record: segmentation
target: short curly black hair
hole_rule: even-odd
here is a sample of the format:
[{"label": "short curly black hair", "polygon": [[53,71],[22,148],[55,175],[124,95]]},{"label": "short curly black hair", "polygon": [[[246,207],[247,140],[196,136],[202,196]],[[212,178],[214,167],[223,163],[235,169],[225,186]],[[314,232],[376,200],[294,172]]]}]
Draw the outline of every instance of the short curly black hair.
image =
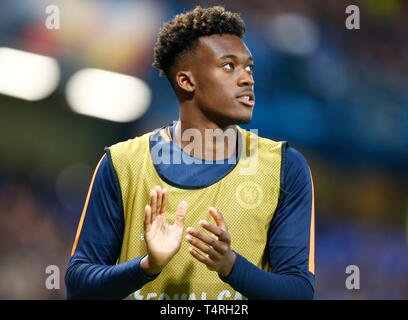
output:
[{"label": "short curly black hair", "polygon": [[215,34],[230,34],[235,35],[242,39],[245,34],[245,24],[241,17],[238,13],[227,12],[223,6],[215,6],[208,8],[203,8],[196,6],[194,10],[176,15],[171,21],[164,23],[159,32],[158,38],[154,48],[154,61],[152,66],[160,70],[160,75],[169,77],[169,70],[173,65],[180,54],[187,51],[195,48],[199,43],[198,38],[204,36],[209,36]]}]

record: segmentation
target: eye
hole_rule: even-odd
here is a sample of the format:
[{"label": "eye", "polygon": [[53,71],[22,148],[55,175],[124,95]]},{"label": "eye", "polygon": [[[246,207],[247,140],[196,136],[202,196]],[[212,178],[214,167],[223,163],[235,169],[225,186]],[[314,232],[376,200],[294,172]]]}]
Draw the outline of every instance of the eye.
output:
[{"label": "eye", "polygon": [[253,72],[254,68],[254,65],[248,65],[246,68],[247,71],[252,72]]},{"label": "eye", "polygon": [[232,62],[230,62],[223,65],[224,70],[225,69],[229,71],[232,70],[233,70],[234,66]]}]

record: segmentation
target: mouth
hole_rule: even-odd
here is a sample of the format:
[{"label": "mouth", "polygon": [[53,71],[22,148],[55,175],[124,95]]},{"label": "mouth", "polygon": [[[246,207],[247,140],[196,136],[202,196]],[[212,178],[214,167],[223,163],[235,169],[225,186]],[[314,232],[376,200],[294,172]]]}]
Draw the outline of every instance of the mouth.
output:
[{"label": "mouth", "polygon": [[237,97],[237,99],[238,101],[245,105],[249,107],[253,107],[255,104],[255,98],[253,92],[245,92],[241,94]]}]

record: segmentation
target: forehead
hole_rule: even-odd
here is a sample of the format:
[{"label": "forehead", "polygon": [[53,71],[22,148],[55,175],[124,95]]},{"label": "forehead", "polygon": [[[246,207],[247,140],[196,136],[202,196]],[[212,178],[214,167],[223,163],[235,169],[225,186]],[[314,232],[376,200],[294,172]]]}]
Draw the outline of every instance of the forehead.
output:
[{"label": "forehead", "polygon": [[234,55],[240,58],[246,59],[252,56],[249,50],[243,41],[238,37],[234,35],[226,34],[220,35],[215,33],[215,35],[200,37],[199,40],[200,44],[197,54],[200,58],[209,59],[218,59],[226,55]]}]

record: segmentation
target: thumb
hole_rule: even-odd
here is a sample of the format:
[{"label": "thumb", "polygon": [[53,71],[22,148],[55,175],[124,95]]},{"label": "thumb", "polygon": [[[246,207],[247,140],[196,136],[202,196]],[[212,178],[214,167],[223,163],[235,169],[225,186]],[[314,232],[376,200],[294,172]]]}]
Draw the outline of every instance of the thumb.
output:
[{"label": "thumb", "polygon": [[219,213],[215,208],[211,207],[210,206],[209,211],[210,215],[212,216],[216,223],[216,225],[222,229],[227,231],[228,229],[227,225],[220,211]]},{"label": "thumb", "polygon": [[184,225],[185,218],[187,209],[187,202],[183,200],[183,201],[180,202],[178,206],[176,215],[175,224],[181,227],[185,226]]}]

